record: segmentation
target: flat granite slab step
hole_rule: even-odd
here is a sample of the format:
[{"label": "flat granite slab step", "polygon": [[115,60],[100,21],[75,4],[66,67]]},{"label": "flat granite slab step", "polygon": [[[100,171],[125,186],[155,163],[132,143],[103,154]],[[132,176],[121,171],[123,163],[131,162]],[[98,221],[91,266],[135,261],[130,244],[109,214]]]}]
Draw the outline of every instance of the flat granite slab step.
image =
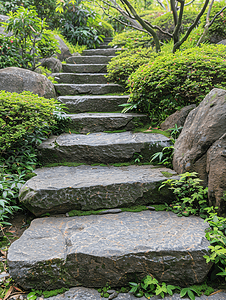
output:
[{"label": "flat granite slab step", "polygon": [[124,130],[128,130],[126,131],[133,130],[139,123],[144,125],[151,121],[147,116],[148,115],[131,113],[126,114],[122,113],[82,113],[80,114],[68,114],[67,116],[71,118],[70,129],[76,131],[80,133],[86,134],[90,132],[101,132],[105,131]]},{"label": "flat granite slab step", "polygon": [[[54,296],[49,298],[45,298],[43,299],[54,300],[99,300],[104,299],[106,300],[106,298],[100,296],[100,294],[96,289],[90,288],[80,287],[76,287],[70,289],[64,293],[60,295]],[[195,295],[195,300],[226,300],[226,291],[221,290],[216,293],[212,295],[208,296],[203,295],[199,297]],[[138,298],[133,295],[134,294],[126,293],[119,293],[115,300],[147,300],[147,298],[143,296],[144,297]],[[181,298],[179,294],[173,294],[172,296],[168,295],[164,296],[164,300],[191,300],[190,298],[186,297]],[[159,295],[158,296],[154,296],[149,299],[153,300],[159,300],[163,298]]]},{"label": "flat granite slab step", "polygon": [[9,247],[7,260],[10,274],[17,284],[26,289],[34,288],[43,290],[50,289],[56,289],[81,285],[87,287],[104,287],[108,281],[110,287],[118,287],[123,286],[136,279],[141,280],[148,274],[152,274],[158,281],[185,286],[203,282],[213,263],[206,264],[203,256],[209,253],[209,243],[205,237],[205,230],[208,226],[200,217],[179,217],[171,212],[156,212],[144,211],[139,213],[125,212],[119,214],[99,216],[92,215],[88,216],[65,218],[43,218],[34,220],[22,236]]},{"label": "flat granite slab step", "polygon": [[127,131],[128,132],[112,133],[92,133],[88,135],[78,134],[63,134],[57,137],[57,135],[46,140],[39,146],[40,160],[44,163],[65,162],[63,161],[78,162],[90,164],[95,163],[113,163],[129,161],[133,159],[135,153],[142,155],[143,161],[150,161],[151,155],[162,150],[165,146],[170,146],[170,139],[161,134],[143,133],[134,133]]},{"label": "flat granite slab step", "polygon": [[58,83],[62,83],[81,84],[99,84],[99,83],[103,84],[107,84],[107,79],[104,77],[108,74],[106,73],[52,73],[51,75]]},{"label": "flat granite slab step", "polygon": [[92,56],[72,56],[66,59],[66,62],[69,64],[108,64],[111,59],[116,56],[108,56],[94,55]]},{"label": "flat granite slab step", "polygon": [[119,111],[123,108],[118,106],[127,102],[129,98],[129,95],[118,96],[118,95],[109,96],[101,95],[85,95],[83,96],[59,96],[57,99],[67,107],[69,113],[73,113],[94,112],[112,112]]},{"label": "flat granite slab step", "polygon": [[84,50],[81,55],[84,56],[94,56],[92,55],[97,56],[101,55],[104,56],[115,56],[118,51],[119,53],[124,49],[118,48],[110,48],[108,49],[94,49]]},{"label": "flat granite slab step", "polygon": [[118,84],[68,84],[60,83],[58,84],[54,84],[56,90],[58,94],[63,96],[66,95],[71,95],[86,94],[91,95],[89,94],[96,95],[102,95],[112,93],[120,93],[124,92],[125,88]]},{"label": "flat granite slab step", "polygon": [[172,191],[167,188],[163,188],[158,191],[162,181],[167,180],[163,172],[167,172],[172,174],[172,178],[178,178],[175,172],[166,168],[153,168],[153,166],[126,166],[122,167],[106,166],[82,166],[70,167],[63,166],[38,169],[34,171],[37,175],[26,182],[21,189],[19,197],[21,203],[37,216],[47,213],[66,213],[73,209],[86,210],[92,210],[105,209],[135,205],[171,202],[174,197]]},{"label": "flat granite slab step", "polygon": [[90,64],[92,65],[84,64],[62,64],[62,68],[64,73],[107,73],[107,64]]}]

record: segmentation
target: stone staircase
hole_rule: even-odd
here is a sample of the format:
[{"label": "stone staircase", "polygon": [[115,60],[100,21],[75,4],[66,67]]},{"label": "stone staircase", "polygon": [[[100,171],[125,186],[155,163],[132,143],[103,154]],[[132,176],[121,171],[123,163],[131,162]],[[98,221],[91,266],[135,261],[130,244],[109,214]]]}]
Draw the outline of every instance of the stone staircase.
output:
[{"label": "stone staircase", "polygon": [[[203,256],[209,251],[204,231],[209,226],[197,217],[179,218],[172,213],[147,210],[139,212],[125,211],[123,208],[139,205],[149,206],[156,203],[170,203],[174,196],[171,191],[166,188],[159,190],[159,186],[166,179],[165,174],[171,174],[172,178],[177,178],[175,172],[166,168],[157,168],[150,165],[138,165],[116,166],[111,164],[132,161],[136,153],[143,156],[144,161],[150,161],[150,155],[168,145],[170,140],[161,134],[135,133],[129,130],[134,129],[137,123],[146,123],[148,118],[144,115],[118,113],[118,105],[127,102],[128,95],[116,95],[124,91],[121,86],[105,82],[106,64],[115,54],[116,49],[107,49],[85,50],[82,55],[68,58],[63,68],[64,73],[54,74],[59,83],[55,85],[60,101],[67,106],[72,122],[72,129],[78,133],[67,133],[45,140],[40,147],[40,159],[45,163],[58,163],[59,166],[42,168],[35,171],[37,175],[29,180],[20,190],[20,201],[37,216],[47,213],[58,215],[53,217],[35,219],[21,237],[10,246],[8,253],[8,261],[11,277],[25,289],[33,288],[42,290],[76,286],[95,287],[104,287],[107,282],[112,286],[124,286],[136,278],[141,279],[149,273],[164,282],[183,285],[198,283],[204,280],[211,266],[205,263]],[[70,217],[66,218],[65,214],[72,210],[99,210],[103,210],[94,215]],[[103,132],[122,130],[125,132]],[[74,165],[65,167],[66,162]],[[104,95],[111,93],[115,95]]]}]

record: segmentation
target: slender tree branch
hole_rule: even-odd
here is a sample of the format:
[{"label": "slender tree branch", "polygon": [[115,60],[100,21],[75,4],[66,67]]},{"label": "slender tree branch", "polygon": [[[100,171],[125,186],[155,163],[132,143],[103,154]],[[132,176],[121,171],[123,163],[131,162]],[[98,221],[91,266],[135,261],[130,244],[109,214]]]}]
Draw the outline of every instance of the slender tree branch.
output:
[{"label": "slender tree branch", "polygon": [[195,0],[191,0],[191,1],[185,4],[184,6],[187,6],[193,3]]},{"label": "slender tree branch", "polygon": [[199,46],[202,42],[204,38],[208,31],[210,25],[210,21],[209,19],[211,11],[214,1],[215,0],[212,0],[209,6],[208,11],[206,17],[206,23],[204,29],[204,30],[196,45],[197,46]]},{"label": "slender tree branch", "polygon": [[226,6],[224,6],[214,17],[210,23],[209,27],[210,27],[218,16],[222,13],[225,8],[226,10]]},{"label": "slender tree branch", "polygon": [[173,14],[174,21],[174,25],[176,26],[178,22],[178,18],[177,11],[175,3],[175,0],[170,0],[171,10]]},{"label": "slender tree branch", "polygon": [[187,39],[191,32],[195,27],[197,25],[200,18],[203,14],[205,12],[207,5],[208,7],[209,0],[205,0],[205,2],[202,9],[191,26],[188,29],[186,33],[182,39],[175,44],[174,43],[173,52],[174,54],[176,50],[179,49],[180,45],[187,40]]},{"label": "slender tree branch", "polygon": [[184,1],[182,0],[178,0],[178,3],[179,1],[181,5],[180,6],[180,10],[179,15],[178,22],[175,28],[173,33],[174,43],[177,43],[179,40],[179,31],[181,27],[182,22],[182,18],[184,9]]},{"label": "slender tree branch", "polygon": [[156,1],[160,4],[160,7],[161,5],[163,9],[166,10],[166,8],[164,4],[159,0]]},{"label": "slender tree branch", "polygon": [[170,33],[161,29],[160,27],[156,25],[152,25],[149,21],[145,20],[144,20],[151,28],[159,30],[160,32],[170,37],[171,38],[174,36]]}]

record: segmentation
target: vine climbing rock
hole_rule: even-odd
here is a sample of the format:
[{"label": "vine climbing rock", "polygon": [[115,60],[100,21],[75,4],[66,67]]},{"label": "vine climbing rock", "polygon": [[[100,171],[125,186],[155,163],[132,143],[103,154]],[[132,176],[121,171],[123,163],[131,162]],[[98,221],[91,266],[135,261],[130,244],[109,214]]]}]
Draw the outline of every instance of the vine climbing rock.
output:
[{"label": "vine climbing rock", "polygon": [[205,237],[205,230],[208,226],[200,217],[178,218],[173,212],[163,212],[143,211],[138,213],[130,212],[124,212],[117,214],[98,215],[64,218],[42,218],[32,221],[30,228],[26,230],[20,239],[16,241],[10,246],[8,254],[8,262],[11,276],[19,285],[26,289],[34,288],[43,290],[82,285],[88,287],[104,287],[107,282],[112,286],[118,287],[127,285],[136,275],[139,281],[148,274],[151,274],[158,280],[173,284],[187,285],[202,282],[205,278],[213,263],[206,263],[202,256],[209,253],[209,243]]}]

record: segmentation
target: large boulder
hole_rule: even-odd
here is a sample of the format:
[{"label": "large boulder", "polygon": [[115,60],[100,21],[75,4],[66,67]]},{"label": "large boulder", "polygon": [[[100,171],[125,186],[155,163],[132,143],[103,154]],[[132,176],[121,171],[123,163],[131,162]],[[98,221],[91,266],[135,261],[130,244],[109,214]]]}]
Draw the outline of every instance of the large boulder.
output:
[{"label": "large boulder", "polygon": [[50,70],[51,70],[52,73],[58,73],[62,71],[62,64],[60,60],[56,58],[52,57],[48,58],[46,58],[42,59],[41,64],[41,66],[45,67]]},{"label": "large boulder", "polygon": [[226,166],[226,159],[224,154],[225,144],[226,122],[226,90],[218,89],[214,88],[199,105],[189,113],[181,133],[175,144],[175,149],[173,161],[173,166],[175,171],[180,174],[189,171],[195,171],[199,173],[199,177],[203,180],[203,185],[206,186],[209,184],[209,198],[211,203],[216,203],[221,207],[221,211],[223,211],[223,204],[222,200],[223,192],[226,188],[226,178],[225,174]]},{"label": "large boulder", "polygon": [[167,130],[171,128],[175,128],[174,127],[176,123],[177,127],[183,127],[187,116],[191,110],[195,108],[196,106],[197,105],[193,104],[188,106],[182,108],[182,109],[177,111],[168,117],[166,119],[161,125],[161,129],[163,130]]},{"label": "large boulder", "polygon": [[64,61],[67,58],[71,56],[72,56],[68,47],[62,39],[57,35],[54,36],[59,43],[59,46],[58,46],[61,52],[62,53],[57,53],[57,57],[60,61]]},{"label": "large boulder", "polygon": [[0,90],[4,90],[10,92],[15,92],[20,93],[24,91],[30,91],[43,97],[48,98],[55,98],[56,96],[55,89],[53,83],[43,75],[37,73],[32,71],[20,68],[14,67],[8,67],[0,70]]}]

